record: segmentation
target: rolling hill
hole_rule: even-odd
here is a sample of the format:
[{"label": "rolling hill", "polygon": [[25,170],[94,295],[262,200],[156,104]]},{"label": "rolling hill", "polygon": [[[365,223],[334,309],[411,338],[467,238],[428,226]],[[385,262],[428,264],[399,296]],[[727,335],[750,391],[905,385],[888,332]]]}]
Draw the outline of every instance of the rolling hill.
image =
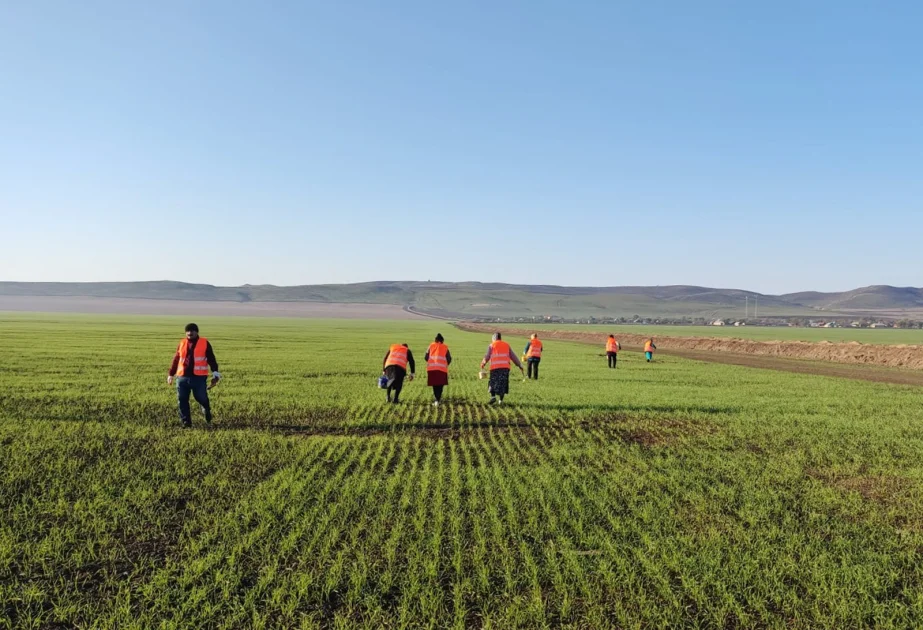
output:
[{"label": "rolling hill", "polygon": [[839,293],[828,293],[812,292],[796,293],[779,296],[789,302],[824,310],[875,310],[918,309],[923,308],[923,289],[910,287],[896,287],[884,285],[876,285]]},{"label": "rolling hill", "polygon": [[521,285],[500,283],[389,281],[342,284],[287,286],[255,285],[228,287],[170,281],[148,282],[47,283],[0,282],[0,296],[58,296],[236,302],[304,302],[389,304],[402,306],[420,313],[454,317],[633,317],[742,317],[748,299],[752,317],[754,305],[758,302],[760,316],[826,316],[890,310],[923,308],[923,289],[876,286],[840,293],[805,292],[776,296],[735,289],[721,289],[686,285],[658,286],[571,287],[548,285]]}]

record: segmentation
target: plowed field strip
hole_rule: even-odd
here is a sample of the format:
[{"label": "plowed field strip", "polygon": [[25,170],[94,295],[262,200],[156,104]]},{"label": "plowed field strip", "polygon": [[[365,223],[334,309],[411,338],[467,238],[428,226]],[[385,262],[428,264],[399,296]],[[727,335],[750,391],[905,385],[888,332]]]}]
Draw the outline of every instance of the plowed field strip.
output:
[{"label": "plowed field strip", "polygon": [[[687,359],[716,363],[782,371],[904,385],[923,386],[923,371],[916,371],[894,368],[887,368],[862,364],[851,364],[783,358],[772,356],[743,354],[724,351],[715,352],[681,349],[658,349],[656,355],[675,356]],[[567,338],[559,340],[600,347],[599,335],[594,335],[592,339]],[[504,333],[519,336],[528,336],[529,330],[504,328]],[[470,331],[482,332],[481,328],[466,324],[457,324],[460,329]],[[642,348],[622,344],[623,351],[640,352]],[[554,331],[544,331],[545,338],[549,338]]]},{"label": "plowed field strip", "polygon": [[833,364],[825,362],[818,362],[762,356],[725,353],[713,353],[685,350],[671,350],[658,353],[688,359],[749,367],[816,375],[845,378],[895,384],[923,386],[923,372],[873,367],[862,365]]}]

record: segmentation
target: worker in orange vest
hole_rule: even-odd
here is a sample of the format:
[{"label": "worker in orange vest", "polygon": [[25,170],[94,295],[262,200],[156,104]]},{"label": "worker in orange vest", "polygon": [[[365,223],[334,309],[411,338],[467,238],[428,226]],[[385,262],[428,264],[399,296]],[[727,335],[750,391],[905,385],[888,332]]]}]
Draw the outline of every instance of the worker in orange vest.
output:
[{"label": "worker in orange vest", "polygon": [[497,332],[493,335],[492,340],[481,363],[481,369],[489,365],[490,373],[488,390],[491,396],[489,404],[495,404],[503,401],[504,397],[509,391],[510,362],[514,363],[523,374],[523,367],[519,359],[513,351],[508,343],[502,340],[501,333]]},{"label": "worker in orange vest", "polygon": [[611,333],[608,337],[606,344],[606,352],[608,360],[608,368],[616,368],[617,362],[617,354],[621,348],[620,343]]},{"label": "worker in orange vest", "polygon": [[538,381],[539,364],[541,360],[543,348],[543,344],[538,338],[537,334],[533,333],[530,338],[525,347],[524,354],[526,358],[527,368],[527,376],[531,379],[534,373],[534,379]]},{"label": "worker in orange vest", "polygon": [[645,342],[644,349],[645,356],[647,362],[651,362],[652,360],[654,350],[656,350],[656,346],[654,343],[652,338],[650,338]]},{"label": "worker in orange vest", "polygon": [[438,407],[442,397],[443,389],[448,383],[448,366],[452,363],[452,358],[448,348],[445,344],[442,334],[437,334],[434,341],[429,347],[424,357],[427,367],[427,385],[433,388],[434,401],[432,405]]},{"label": "worker in orange vest", "polygon": [[[204,412],[206,425],[212,425],[212,414],[207,390],[217,384],[221,377],[212,347],[208,340],[199,336],[199,327],[194,323],[188,323],[185,328],[185,338],[180,342],[168,372],[167,381],[168,386],[176,383],[180,419],[183,427],[188,428],[192,427],[189,400],[191,393]],[[211,385],[208,384],[209,368],[211,372]]]},{"label": "worker in orange vest", "polygon": [[[392,344],[383,359],[383,373],[387,378],[387,403],[399,404],[399,398],[407,372],[408,364],[410,368],[409,380],[413,381],[415,370],[415,363],[414,358],[407,344]],[[394,394],[392,401],[392,390]]]}]

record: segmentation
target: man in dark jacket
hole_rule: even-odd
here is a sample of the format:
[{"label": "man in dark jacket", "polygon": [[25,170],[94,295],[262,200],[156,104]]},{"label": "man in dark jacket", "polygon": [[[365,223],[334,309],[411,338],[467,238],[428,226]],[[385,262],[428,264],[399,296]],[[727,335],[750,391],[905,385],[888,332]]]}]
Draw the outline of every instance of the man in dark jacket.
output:
[{"label": "man in dark jacket", "polygon": [[[168,373],[167,382],[169,386],[176,382],[180,419],[184,428],[192,427],[189,401],[190,393],[200,405],[205,415],[205,421],[209,426],[213,422],[207,390],[217,384],[221,377],[211,344],[204,338],[199,336],[198,326],[193,322],[185,326],[185,338],[180,342]],[[211,386],[208,385],[209,368],[212,376]]]}]

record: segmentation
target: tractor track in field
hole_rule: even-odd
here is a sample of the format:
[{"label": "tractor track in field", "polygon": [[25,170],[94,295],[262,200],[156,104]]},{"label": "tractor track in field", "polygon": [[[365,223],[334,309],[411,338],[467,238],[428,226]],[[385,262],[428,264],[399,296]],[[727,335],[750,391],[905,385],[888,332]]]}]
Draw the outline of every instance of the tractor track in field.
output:
[{"label": "tractor track in field", "polygon": [[[658,347],[657,354],[707,362],[807,374],[903,385],[923,386],[923,371],[864,362],[835,362],[831,360],[814,360],[714,349],[707,350],[671,347],[670,343],[677,338],[655,337]],[[554,339],[603,346],[607,337],[606,333],[588,333],[573,331],[560,331],[544,330],[538,331],[542,339]],[[457,322],[456,327],[466,332],[491,333],[497,330],[497,326]],[[535,331],[523,328],[510,328],[505,326],[499,329],[506,334],[525,337]],[[881,346],[873,348],[863,345],[868,351],[886,353],[889,349],[906,351],[906,346]],[[722,340],[689,337],[681,341],[691,345],[697,342],[706,342],[711,345]],[[623,351],[642,351],[642,346],[622,343]],[[847,346],[854,347],[858,344],[813,344],[820,348],[831,346]],[[747,348],[749,344],[736,340],[728,340],[735,342],[735,347]],[[773,342],[750,342],[755,349]],[[621,340],[626,335],[617,335]],[[795,342],[800,345],[810,342]],[[923,352],[915,348],[913,352]]]}]

